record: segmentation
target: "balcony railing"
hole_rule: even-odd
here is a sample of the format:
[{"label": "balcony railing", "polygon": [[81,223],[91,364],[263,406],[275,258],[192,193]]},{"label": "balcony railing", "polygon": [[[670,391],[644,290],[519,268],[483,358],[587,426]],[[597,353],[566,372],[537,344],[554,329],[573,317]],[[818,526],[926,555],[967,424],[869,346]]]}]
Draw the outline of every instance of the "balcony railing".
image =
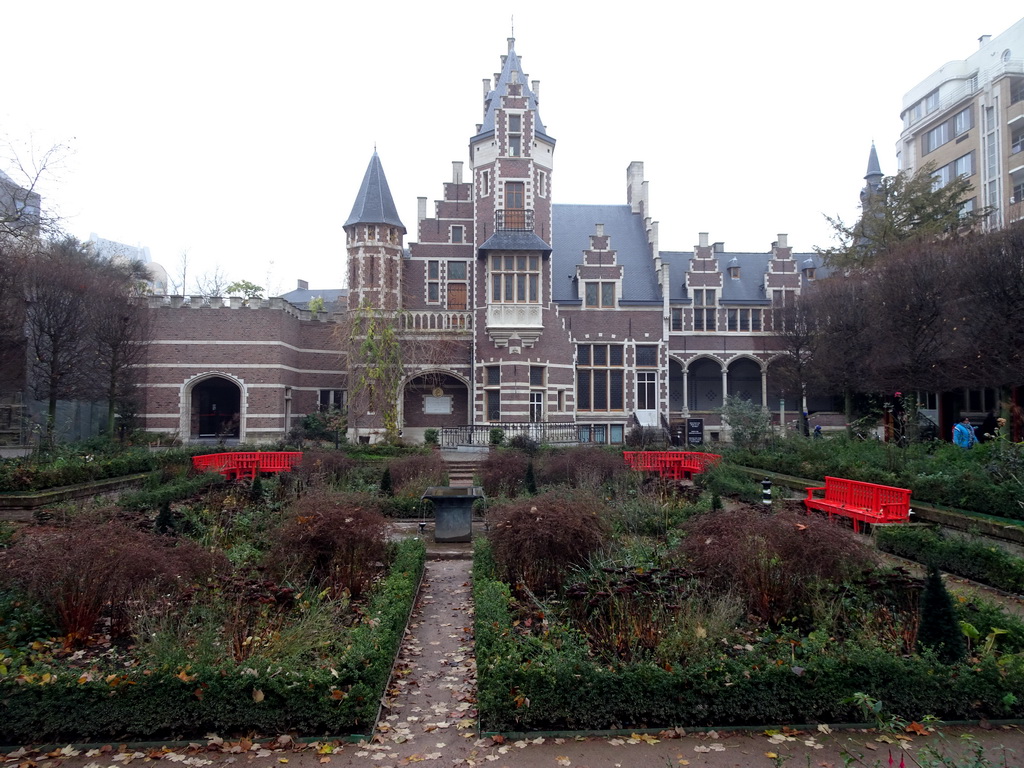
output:
[{"label": "balcony railing", "polygon": [[472,313],[467,311],[414,311],[402,312],[401,317],[402,330],[441,331],[467,331],[472,329]]},{"label": "balcony railing", "polygon": [[500,209],[496,211],[496,217],[495,226],[497,231],[533,231],[534,227],[534,211],[521,209]]},{"label": "balcony railing", "polygon": [[440,429],[440,445],[444,448],[456,448],[460,446],[487,446],[491,444],[491,433],[493,429],[502,429],[505,442],[520,434],[541,443],[554,444],[574,444],[578,442],[577,424],[569,422],[552,423],[540,422],[493,422],[488,424],[447,427]]}]

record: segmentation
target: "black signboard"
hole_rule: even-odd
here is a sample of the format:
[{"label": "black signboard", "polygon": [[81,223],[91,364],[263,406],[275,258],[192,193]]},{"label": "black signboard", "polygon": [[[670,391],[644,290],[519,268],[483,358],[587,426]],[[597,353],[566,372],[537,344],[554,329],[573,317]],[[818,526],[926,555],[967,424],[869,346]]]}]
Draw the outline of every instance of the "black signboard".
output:
[{"label": "black signboard", "polygon": [[701,418],[689,418],[687,421],[687,444],[692,445],[702,445],[704,441],[704,420]]}]

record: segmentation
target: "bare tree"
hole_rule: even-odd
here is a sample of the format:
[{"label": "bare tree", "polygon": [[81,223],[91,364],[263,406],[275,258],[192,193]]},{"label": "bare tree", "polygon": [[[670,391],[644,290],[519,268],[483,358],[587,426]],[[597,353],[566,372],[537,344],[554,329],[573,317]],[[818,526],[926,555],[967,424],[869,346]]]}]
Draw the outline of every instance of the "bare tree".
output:
[{"label": "bare tree", "polygon": [[25,309],[24,280],[28,252],[34,243],[30,240],[0,235],[0,393],[15,391],[19,392],[24,388],[26,355],[25,338]]},{"label": "bare tree", "polygon": [[147,270],[141,261],[99,264],[101,274],[106,278],[99,282],[97,293],[91,302],[89,323],[95,352],[95,391],[107,404],[107,429],[109,437],[114,438],[115,411],[131,403],[140,378],[138,365],[145,360],[150,339],[149,314],[140,300],[146,287]]},{"label": "bare tree", "polygon": [[806,433],[807,425],[804,404],[807,392],[814,376],[814,361],[818,344],[817,317],[811,305],[801,296],[796,296],[790,304],[772,309],[773,331],[785,354],[772,364],[785,389],[796,395],[799,403],[799,430],[802,435]]},{"label": "bare tree", "polygon": [[179,256],[178,270],[175,275],[168,275],[168,289],[171,295],[177,295],[182,296],[186,294],[187,288],[188,269],[190,261],[188,248],[182,250]]},{"label": "bare tree", "polygon": [[802,297],[808,311],[814,314],[817,340],[813,364],[815,375],[826,389],[843,394],[847,428],[852,431],[854,394],[864,390],[866,385],[867,366],[873,346],[872,315],[869,299],[870,289],[864,275],[838,276],[819,281]]},{"label": "bare tree", "polygon": [[206,272],[196,280],[196,284],[199,294],[206,298],[224,296],[229,286],[229,280],[218,264],[212,271]]},{"label": "bare tree", "polygon": [[58,172],[69,152],[69,146],[62,144],[56,144],[45,150],[40,151],[33,148],[19,148],[9,141],[0,142],[0,235],[11,237],[36,237],[57,231],[58,218],[43,209],[39,186]]},{"label": "bare tree", "polygon": [[74,399],[89,387],[93,351],[89,325],[89,303],[96,290],[96,260],[87,247],[73,238],[66,237],[60,240],[44,243],[28,262],[26,273],[26,327],[28,336],[31,382],[36,396],[47,402],[47,436],[53,441],[58,399]]}]

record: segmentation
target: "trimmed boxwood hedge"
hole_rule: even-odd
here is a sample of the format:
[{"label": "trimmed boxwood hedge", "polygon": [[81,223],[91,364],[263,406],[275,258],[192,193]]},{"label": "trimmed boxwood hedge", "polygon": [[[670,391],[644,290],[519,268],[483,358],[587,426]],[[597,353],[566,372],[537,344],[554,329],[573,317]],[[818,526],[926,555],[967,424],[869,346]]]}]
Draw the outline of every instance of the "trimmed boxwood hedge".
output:
[{"label": "trimmed boxwood hedge", "polygon": [[1024,659],[1015,656],[991,657],[976,664],[943,665],[930,656],[902,658],[874,648],[829,646],[827,639],[802,649],[796,664],[771,659],[771,653],[746,656],[719,655],[685,667],[666,669],[647,663],[625,664],[614,668],[593,663],[583,637],[571,629],[555,626],[542,639],[513,633],[509,589],[480,570],[474,576],[479,709],[483,731],[510,731],[568,729],[611,729],[637,727],[761,725],[816,722],[854,722],[861,717],[850,697],[859,691],[884,702],[887,710],[912,719],[931,714],[949,720],[1024,716],[1024,701],[1014,697],[1024,688]]},{"label": "trimmed boxwood hedge", "polygon": [[[338,735],[371,731],[379,703],[402,637],[423,570],[425,551],[422,541],[413,539],[400,542],[388,576],[381,582],[372,597],[363,622],[352,629],[347,654],[330,669],[251,669],[247,663],[190,669],[181,677],[178,670],[131,670],[113,680],[82,681],[73,672],[32,668],[32,677],[13,671],[0,678],[0,697],[5,715],[0,720],[0,743],[16,744],[48,741],[144,740],[197,737],[209,732],[277,734],[296,730],[308,735]],[[44,684],[46,671],[55,676]]]},{"label": "trimmed boxwood hedge", "polygon": [[1024,595],[1024,558],[1016,557],[997,546],[979,539],[967,538],[958,535],[946,536],[941,530],[928,526],[902,525],[898,526],[880,526],[876,532],[877,546],[883,551],[925,564],[934,564],[942,570],[1010,592]]}]

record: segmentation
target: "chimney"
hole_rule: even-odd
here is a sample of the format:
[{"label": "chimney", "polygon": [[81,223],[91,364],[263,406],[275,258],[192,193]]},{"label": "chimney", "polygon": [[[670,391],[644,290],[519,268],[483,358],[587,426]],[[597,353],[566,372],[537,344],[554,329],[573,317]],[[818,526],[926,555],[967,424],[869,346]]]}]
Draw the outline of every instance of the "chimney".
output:
[{"label": "chimney", "polygon": [[983,35],[978,38],[979,45],[979,49],[984,47],[991,39],[992,35]]},{"label": "chimney", "polygon": [[462,180],[463,162],[461,161],[453,161],[453,184],[461,184]]},{"label": "chimney", "polygon": [[491,90],[490,81],[488,78],[483,78],[483,95],[485,99]]},{"label": "chimney", "polygon": [[[516,38],[512,37],[507,38],[508,48],[508,52],[511,53],[514,49],[514,44]],[[504,55],[502,58],[504,64]]]},{"label": "chimney", "polygon": [[596,236],[600,237],[604,237],[604,223],[595,224],[595,230]]},{"label": "chimney", "polygon": [[700,232],[699,235],[699,242],[698,247],[707,247],[709,242],[709,234],[706,232]]},{"label": "chimney", "polygon": [[724,242],[718,241],[713,244],[713,251],[716,253],[724,253]]},{"label": "chimney", "polygon": [[299,279],[297,282],[297,290],[308,290],[309,286],[306,280]]},{"label": "chimney", "polygon": [[423,196],[417,197],[417,225],[426,218],[427,198]]},{"label": "chimney", "polygon": [[644,163],[641,161],[632,161],[627,168],[627,202],[631,207],[632,213],[646,213],[644,178]]},{"label": "chimney", "polygon": [[788,248],[788,234],[783,233],[778,234],[778,239],[777,243],[779,248]]},{"label": "chimney", "polygon": [[535,97],[539,100],[539,94],[540,80],[533,80],[531,83],[531,88],[533,92]]}]

